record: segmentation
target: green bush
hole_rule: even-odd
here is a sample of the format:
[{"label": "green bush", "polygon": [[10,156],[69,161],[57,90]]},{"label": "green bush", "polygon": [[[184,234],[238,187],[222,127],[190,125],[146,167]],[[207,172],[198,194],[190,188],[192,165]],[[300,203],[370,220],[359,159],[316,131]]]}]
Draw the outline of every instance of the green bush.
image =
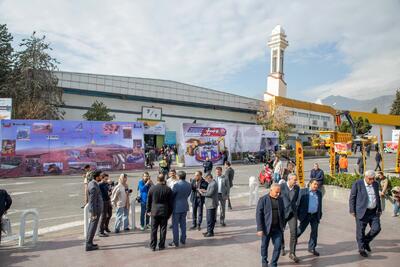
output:
[{"label": "green bush", "polygon": [[357,174],[342,173],[332,176],[326,173],[325,177],[324,184],[331,185],[333,185],[345,188],[351,188],[353,183],[357,180],[361,178],[361,176]]}]

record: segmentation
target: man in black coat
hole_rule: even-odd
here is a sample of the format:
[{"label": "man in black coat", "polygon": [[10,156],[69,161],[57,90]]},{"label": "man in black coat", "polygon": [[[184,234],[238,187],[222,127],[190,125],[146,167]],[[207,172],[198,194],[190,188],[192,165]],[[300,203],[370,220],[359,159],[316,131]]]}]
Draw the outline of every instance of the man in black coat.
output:
[{"label": "man in black coat", "polygon": [[213,165],[213,164],[209,157],[207,155],[206,160],[203,164],[204,171],[204,175],[210,174],[212,173]]},{"label": "man in black coat", "polygon": [[162,173],[157,176],[157,184],[151,187],[148,193],[147,204],[146,210],[149,216],[151,216],[151,237],[150,248],[154,251],[156,250],[157,242],[157,236],[158,228],[160,228],[160,239],[158,244],[159,250],[165,249],[165,244],[167,229],[167,224],[168,220],[172,213],[173,205],[173,196],[172,191],[166,184],[165,177]]},{"label": "man in black coat", "polygon": [[277,266],[278,261],[281,249],[282,238],[284,229],[285,215],[284,204],[282,199],[279,195],[281,190],[279,184],[272,184],[269,194],[266,195],[260,198],[256,210],[257,235],[262,238],[261,249],[262,267],[268,267],[268,246],[271,239],[274,246],[273,253],[271,261],[271,266]]},{"label": "man in black coat", "polygon": [[382,156],[380,152],[379,151],[378,149],[375,156],[376,166],[374,170],[376,171],[380,170],[378,171],[382,171],[382,169],[380,165],[380,164],[382,160]]},{"label": "man in black coat", "polygon": [[10,196],[5,189],[0,189],[0,244],[1,242],[1,219],[2,217],[7,211],[11,206],[12,204],[12,200]]},{"label": "man in black coat", "polygon": [[[227,160],[224,164],[225,168],[226,168],[225,173],[225,177],[227,177],[229,181],[230,188],[234,187],[233,186],[234,174],[235,173],[233,168],[232,167],[230,162],[228,161]],[[231,201],[230,198],[230,193],[228,196],[228,207],[231,211],[232,209]]]},{"label": "man in black coat", "polygon": [[100,217],[102,212],[103,206],[103,200],[101,194],[100,188],[98,183],[101,181],[101,171],[95,170],[93,175],[94,179],[88,183],[88,207],[90,215],[90,220],[87,232],[86,243],[86,251],[98,250],[98,245],[93,243],[94,236],[96,232]]},{"label": "man in black coat", "polygon": [[194,179],[191,180],[192,194],[191,192],[190,200],[192,203],[192,227],[189,229],[193,230],[197,228],[197,230],[201,231],[201,226],[203,215],[203,206],[204,208],[205,197],[201,195],[200,189],[202,189],[207,190],[208,184],[202,176],[202,172],[201,171],[197,171],[196,170]]},{"label": "man in black coat", "polygon": [[305,188],[300,190],[300,196],[298,208],[298,217],[300,224],[298,230],[297,237],[300,237],[310,223],[311,228],[311,232],[309,241],[308,246],[308,251],[312,254],[316,256],[321,255],[316,250],[318,234],[318,228],[320,221],[322,217],[322,193],[318,189],[319,183],[316,179],[311,179],[309,184],[309,188]]},{"label": "man in black coat", "polygon": [[[285,210],[285,225],[288,224],[290,231],[290,251],[289,258],[298,264],[299,260],[296,255],[297,235],[297,208],[299,197],[300,188],[297,184],[297,175],[292,173],[288,175],[288,179],[286,183],[281,183],[281,197],[283,201]],[[284,237],[282,239],[282,255],[285,255]]]},{"label": "man in black coat", "polygon": [[[378,235],[381,230],[380,221],[380,216],[382,212],[379,191],[379,184],[375,180],[375,172],[369,169],[365,174],[365,178],[357,181],[352,185],[349,201],[349,210],[356,220],[356,236],[359,252],[361,256],[365,257],[369,256],[366,251],[371,252],[370,242]],[[370,225],[370,230],[366,235],[365,232],[367,225]]]}]

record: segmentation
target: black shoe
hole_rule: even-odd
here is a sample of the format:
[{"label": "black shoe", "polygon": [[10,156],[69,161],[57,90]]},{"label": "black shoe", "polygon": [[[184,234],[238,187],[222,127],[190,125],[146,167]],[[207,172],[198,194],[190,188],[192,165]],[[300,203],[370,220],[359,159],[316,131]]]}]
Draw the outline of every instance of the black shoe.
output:
[{"label": "black shoe", "polygon": [[184,245],[186,244],[186,241],[180,241],[181,244]]},{"label": "black shoe", "polygon": [[105,230],[105,232],[110,233],[111,233],[111,229],[110,231],[107,227]]},{"label": "black shoe", "polygon": [[176,242],[172,242],[168,244],[170,245],[168,246],[174,247],[172,246],[178,247],[180,246],[174,243]]},{"label": "black shoe", "polygon": [[298,259],[297,256],[295,254],[291,253],[289,254],[289,258],[295,262],[295,263],[299,263],[300,259],[299,261],[299,257]]},{"label": "black shoe", "polygon": [[360,250],[359,253],[362,257],[368,257],[368,255],[366,251],[364,250]]},{"label": "black shoe", "polygon": [[120,230],[115,230],[115,234],[121,233],[120,232]]},{"label": "black shoe", "polygon": [[149,248],[154,252],[155,250],[156,252],[156,248],[154,247]]},{"label": "black shoe", "polygon": [[212,237],[215,235],[211,233],[208,233],[203,236],[205,237]]},{"label": "black shoe", "polygon": [[208,232],[204,232],[201,234],[205,235],[209,233]]},{"label": "black shoe", "polygon": [[199,227],[198,225],[197,230],[200,231],[201,229],[200,225]]},{"label": "black shoe", "polygon": [[93,244],[95,243],[91,244],[91,246],[98,247],[98,244]]},{"label": "black shoe", "polygon": [[84,250],[89,251],[97,250],[100,248],[97,246],[90,245],[85,247],[87,248]]},{"label": "black shoe", "polygon": [[281,255],[284,256],[286,255],[286,252],[284,247],[282,247],[281,251]]},{"label": "black shoe", "polygon": [[194,230],[198,227],[197,226],[194,226],[190,227],[190,230]]},{"label": "black shoe", "polygon": [[369,252],[371,252],[372,251],[370,245],[369,244],[365,244],[364,247],[365,250]]},{"label": "black shoe", "polygon": [[108,237],[109,235],[103,232],[100,232],[98,236],[101,237]]},{"label": "black shoe", "polygon": [[159,247],[159,251],[161,251],[165,249],[165,247]]},{"label": "black shoe", "polygon": [[130,231],[130,228],[125,228],[124,231]]},{"label": "black shoe", "polygon": [[227,225],[223,222],[222,224],[221,222],[221,226],[224,227]]},{"label": "black shoe", "polygon": [[320,256],[320,253],[314,249],[315,250],[308,250],[309,252],[315,256]]}]

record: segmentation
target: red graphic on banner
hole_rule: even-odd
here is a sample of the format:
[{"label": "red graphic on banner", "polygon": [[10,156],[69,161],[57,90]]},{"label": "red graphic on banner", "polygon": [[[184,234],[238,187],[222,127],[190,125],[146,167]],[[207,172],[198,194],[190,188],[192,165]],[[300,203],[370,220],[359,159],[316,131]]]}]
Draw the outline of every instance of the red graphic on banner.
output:
[{"label": "red graphic on banner", "polygon": [[206,137],[212,137],[225,136],[226,134],[226,129],[222,128],[204,128],[202,131],[201,136]]}]

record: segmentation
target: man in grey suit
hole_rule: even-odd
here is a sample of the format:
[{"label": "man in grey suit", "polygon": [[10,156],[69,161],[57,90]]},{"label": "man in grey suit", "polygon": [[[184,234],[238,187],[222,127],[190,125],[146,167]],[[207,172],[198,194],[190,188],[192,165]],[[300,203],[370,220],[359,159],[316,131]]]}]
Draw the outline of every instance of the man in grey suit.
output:
[{"label": "man in grey suit", "polygon": [[[226,161],[224,165],[225,165],[226,170],[225,171],[225,177],[227,177],[229,181],[230,189],[233,187],[234,171],[234,169],[232,167],[230,162],[228,161]],[[231,211],[232,209],[231,201],[230,199],[230,195],[228,195],[228,207]]]},{"label": "man in grey suit", "polygon": [[[173,195],[173,210],[172,219],[173,237],[173,241],[168,245],[172,246],[179,247],[179,242],[184,245],[186,242],[186,221],[187,211],[189,210],[188,199],[191,193],[192,189],[191,184],[185,181],[186,177],[186,173],[183,171],[179,171],[177,175],[179,179],[177,183],[176,182],[172,189]],[[180,227],[181,235],[179,240],[179,225]]]},{"label": "man in grey suit", "polygon": [[206,212],[207,222],[207,232],[203,233],[204,237],[210,237],[214,236],[214,229],[216,220],[216,216],[218,205],[218,186],[216,182],[211,174],[208,174],[205,179],[208,183],[208,186],[206,190],[204,189],[199,189],[199,191],[204,197],[205,195],[205,205],[207,213]]},{"label": "man in grey suit", "polygon": [[224,175],[222,173],[222,167],[216,167],[216,181],[218,188],[218,199],[220,207],[220,225],[226,227],[225,220],[226,202],[228,198],[230,191],[230,184],[228,178]]},{"label": "man in grey suit", "polygon": [[103,202],[99,185],[98,184],[101,180],[101,171],[95,171],[93,175],[94,179],[88,183],[88,207],[90,215],[90,221],[87,232],[86,243],[86,251],[98,250],[97,244],[93,244],[93,240],[96,232],[100,216],[102,212]]},{"label": "man in grey suit", "polygon": [[[288,224],[290,231],[290,251],[289,258],[298,264],[299,260],[296,255],[297,235],[297,211],[299,196],[300,188],[297,184],[297,177],[295,173],[290,173],[287,178],[287,182],[280,185],[281,189],[281,193],[280,195],[282,199],[284,204],[285,216],[285,225]],[[282,236],[282,251],[281,253],[284,257],[285,253],[284,239]]]}]

